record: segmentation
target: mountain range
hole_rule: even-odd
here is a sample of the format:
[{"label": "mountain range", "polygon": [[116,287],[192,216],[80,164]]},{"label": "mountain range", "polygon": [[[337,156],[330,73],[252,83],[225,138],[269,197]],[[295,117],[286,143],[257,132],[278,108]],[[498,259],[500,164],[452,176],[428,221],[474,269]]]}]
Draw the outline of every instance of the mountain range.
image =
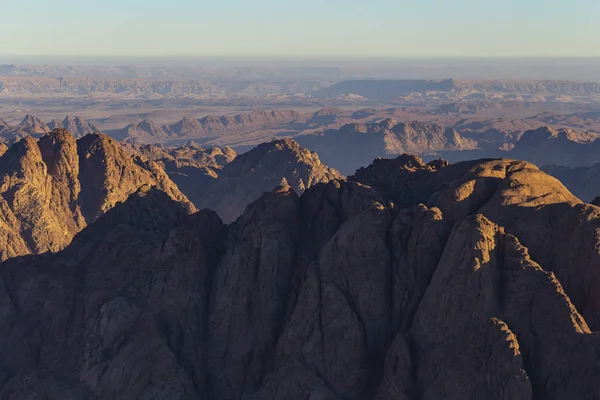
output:
[{"label": "mountain range", "polygon": [[[418,112],[396,108],[385,110],[365,109],[351,112],[328,106],[318,111],[301,113],[291,110],[256,111],[226,116],[185,117],[176,123],[159,124],[148,118],[119,129],[107,129],[103,132],[118,140],[138,145],[163,143],[168,146],[180,146],[191,140],[201,143],[205,147],[233,147],[238,151],[246,151],[262,143],[285,137],[293,138],[303,146],[321,155],[329,165],[349,175],[378,156],[387,157],[409,153],[418,154],[428,159],[442,157],[454,162],[485,157],[523,159],[539,165],[589,166],[598,162],[596,155],[597,139],[600,135],[595,128],[580,130],[543,124],[564,121],[548,119],[550,114],[539,114],[534,117],[510,119],[502,118],[482,118],[461,114],[460,110],[466,107],[489,108],[486,102],[467,105],[448,104],[443,110],[459,113],[440,121],[441,109]],[[98,126],[79,117],[67,117],[60,121],[55,120],[47,123],[32,115],[26,115],[18,125],[12,125],[0,120],[0,139],[11,144],[29,134],[38,138],[56,128],[67,128],[77,137],[100,131]],[[356,157],[339,157],[341,148]],[[499,107],[510,106],[492,103]],[[573,121],[572,126],[581,126]]]},{"label": "mountain range", "polygon": [[378,157],[389,157],[405,153],[424,154],[434,154],[441,151],[451,152],[477,149],[477,142],[461,136],[456,130],[436,124],[423,122],[399,123],[391,119],[387,119],[378,123],[370,124],[348,124],[337,130],[329,130],[320,134],[299,136],[296,138],[301,145],[318,153],[325,163],[336,167],[341,171],[348,174],[363,166],[367,165],[374,159]]},{"label": "mountain range", "polygon": [[[225,225],[214,211],[202,210],[190,215],[184,201],[146,184],[88,224],[63,251],[10,259],[0,265],[0,351],[0,397],[7,400],[29,398],[94,399],[122,398],[231,400],[316,399],[593,399],[600,393],[600,337],[600,278],[600,208],[580,202],[559,181],[526,162],[502,159],[469,161],[453,164],[439,160],[425,164],[419,157],[404,155],[394,159],[378,159],[346,180],[332,175],[297,195],[290,179],[253,201],[236,221]],[[243,157],[234,170],[260,168],[256,158],[269,157],[267,172],[276,174],[289,163],[272,154],[295,154],[298,162],[315,159],[292,142],[283,141],[261,147],[255,154],[233,158],[222,170]],[[88,169],[100,153],[109,161],[110,138],[90,134],[79,141],[68,139]],[[24,171],[49,161],[55,175],[70,176],[61,157],[19,164]],[[57,131],[37,143],[32,139],[23,140],[0,158],[3,166],[15,147],[43,148],[63,131]],[[82,189],[90,179],[81,179]]]},{"label": "mountain range", "polygon": [[28,136],[8,148],[3,148],[0,160],[0,224],[3,228],[0,234],[0,259],[60,250],[67,246],[75,235],[143,185],[149,185],[165,192],[188,212],[207,207],[217,210],[223,219],[229,222],[236,219],[250,203],[282,183],[288,184],[298,193],[317,183],[342,177],[340,173],[322,165],[316,155],[301,148],[292,140],[282,140],[262,145],[250,152],[238,157],[231,149],[203,148],[189,146],[169,151],[152,146],[130,149],[104,134],[89,134],[77,139],[65,129],[56,129],[37,140]]},{"label": "mountain range", "polygon": [[177,123],[166,125],[158,125],[154,122],[147,119],[139,123],[128,125],[123,130],[110,132],[116,139],[149,142],[169,138],[213,138],[225,132],[229,133],[243,130],[274,127],[295,121],[299,118],[299,113],[292,110],[274,110],[272,111],[258,111],[232,116],[206,116],[200,119],[185,117]]}]

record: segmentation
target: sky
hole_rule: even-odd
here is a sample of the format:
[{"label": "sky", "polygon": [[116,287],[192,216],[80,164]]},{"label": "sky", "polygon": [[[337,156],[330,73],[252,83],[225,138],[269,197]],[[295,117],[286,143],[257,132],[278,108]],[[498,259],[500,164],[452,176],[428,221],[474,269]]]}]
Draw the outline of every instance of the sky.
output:
[{"label": "sky", "polygon": [[449,57],[600,57],[600,0],[594,0],[333,0],[106,0],[0,0],[0,55],[29,56],[195,57],[199,56],[222,57]]}]

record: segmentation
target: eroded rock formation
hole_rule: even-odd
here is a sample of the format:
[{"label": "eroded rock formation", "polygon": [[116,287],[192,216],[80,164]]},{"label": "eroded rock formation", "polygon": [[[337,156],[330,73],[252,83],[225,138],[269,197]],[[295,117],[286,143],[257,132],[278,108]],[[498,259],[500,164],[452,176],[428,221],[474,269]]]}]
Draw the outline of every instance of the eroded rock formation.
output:
[{"label": "eroded rock formation", "polygon": [[395,160],[380,160],[356,174],[352,181],[334,180],[308,188],[300,197],[286,185],[262,196],[228,227],[208,209],[189,216],[183,206],[164,193],[145,185],[125,202],[118,204],[77,235],[69,247],[56,254],[12,259],[0,265],[0,352],[0,397],[10,399],[29,397],[71,398],[149,398],[229,400],[317,399],[592,399],[600,394],[600,340],[597,333],[600,311],[597,299],[600,208],[581,203],[558,182],[530,164],[507,160],[483,160],[451,165],[439,161],[426,166],[419,158],[406,156]]}]

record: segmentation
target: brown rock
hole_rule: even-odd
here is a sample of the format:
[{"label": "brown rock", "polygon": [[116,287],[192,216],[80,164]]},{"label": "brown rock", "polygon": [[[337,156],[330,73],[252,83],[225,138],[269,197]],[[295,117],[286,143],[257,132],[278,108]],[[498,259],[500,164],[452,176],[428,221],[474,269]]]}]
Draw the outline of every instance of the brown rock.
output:
[{"label": "brown rock", "polygon": [[283,139],[260,145],[248,152],[238,156],[218,172],[218,178],[199,196],[194,198],[194,204],[199,208],[209,208],[215,210],[225,222],[231,222],[241,215],[249,204],[260,197],[263,193],[268,192],[281,185],[284,179],[293,190],[300,194],[313,185],[343,177],[340,173],[322,164],[316,154],[302,148],[294,141],[290,139]]},{"label": "brown rock", "polygon": [[101,135],[89,135],[77,142],[67,130],[57,129],[46,135],[38,141],[29,136],[14,145],[0,157],[0,224],[3,228],[0,234],[0,259],[4,260],[15,256],[61,250],[70,243],[74,235],[109,209],[145,184],[155,185],[186,206],[188,211],[196,210],[159,166],[152,162],[145,162],[133,158],[113,140]]},{"label": "brown rock", "polygon": [[[565,290],[586,282],[590,291],[574,294],[592,318],[596,315],[592,302],[596,283],[592,247],[597,207],[577,203],[564,187],[527,163],[495,160],[452,165],[437,169],[409,157],[384,173],[386,161],[378,161],[371,169],[373,180],[399,203],[426,199],[401,210],[381,192],[357,182],[334,180],[309,187],[299,198],[289,186],[283,186],[253,202],[236,222],[225,227],[214,212],[205,210],[190,216],[182,204],[160,191],[145,185],[81,232],[63,252],[7,260],[0,267],[0,395],[10,400],[26,395],[65,398],[202,398],[210,400],[332,399],[551,399],[594,398],[600,390],[599,340]],[[572,263],[567,266],[557,251],[539,262],[511,231],[528,239],[538,252],[551,244],[582,263],[590,256],[586,269]],[[370,175],[367,169],[359,175],[366,180]],[[490,219],[506,222],[506,229]],[[556,226],[568,233],[554,233]]]}]

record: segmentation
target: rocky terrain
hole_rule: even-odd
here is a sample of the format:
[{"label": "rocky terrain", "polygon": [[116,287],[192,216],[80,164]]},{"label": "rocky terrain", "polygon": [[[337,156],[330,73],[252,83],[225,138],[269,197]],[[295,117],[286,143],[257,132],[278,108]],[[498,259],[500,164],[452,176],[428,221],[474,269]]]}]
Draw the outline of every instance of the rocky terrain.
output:
[{"label": "rocky terrain", "polygon": [[[454,162],[475,157],[506,157],[506,151],[512,150],[525,132],[543,128],[558,132],[564,131],[569,132],[564,138],[581,143],[588,143],[600,135],[600,119],[594,117],[598,112],[592,105],[561,104],[549,102],[534,103],[521,100],[501,101],[489,100],[458,101],[439,104],[408,107],[372,108],[355,108],[325,107],[312,111],[297,111],[290,109],[256,110],[248,112],[225,114],[211,114],[200,117],[188,111],[178,111],[174,114],[180,119],[175,122],[169,118],[165,123],[165,115],[171,115],[171,111],[136,111],[132,114],[85,120],[81,116],[56,118],[56,114],[51,114],[49,123],[30,114],[18,119],[9,115],[0,124],[0,140],[11,143],[29,134],[39,137],[57,127],[62,127],[71,131],[77,136],[95,132],[103,132],[118,140],[134,144],[163,144],[169,146],[179,146],[193,140],[205,146],[231,147],[242,153],[262,143],[285,137],[298,139],[308,136],[331,136],[334,129],[351,133],[355,127],[364,130],[378,130],[377,125],[393,119],[398,124],[412,125],[415,132],[402,141],[404,151],[427,156],[429,152],[437,152]],[[468,146],[457,146],[453,144],[435,143],[431,146],[424,146],[419,136],[431,135],[431,125],[454,131],[472,144]],[[531,150],[526,149],[513,157],[521,158]],[[562,108],[563,115],[549,111]],[[477,154],[469,153],[474,148],[482,151]],[[332,142],[327,145],[332,148],[338,142]],[[160,107],[149,104],[141,107]],[[127,107],[120,103],[119,109]],[[544,140],[539,134],[537,140]],[[363,166],[372,160],[367,159]],[[586,111],[569,112],[582,109]],[[571,153],[579,147],[574,146]],[[111,115],[116,110],[110,109]]]},{"label": "rocky terrain", "polygon": [[47,123],[28,113],[19,124],[14,125],[10,125],[4,121],[0,122],[0,140],[11,143],[19,140],[27,136],[31,136],[38,138],[50,132],[55,129],[63,129],[67,130],[77,137],[80,137],[89,134],[101,132],[93,123],[89,123],[80,117],[72,117],[68,116],[61,120],[54,120]]},{"label": "rocky terrain", "polygon": [[76,117],[66,116],[63,121],[57,120],[50,121],[47,125],[50,130],[59,129],[64,129],[70,132],[77,137],[80,137],[89,134],[97,133],[102,132],[94,124],[86,121],[80,117]]},{"label": "rocky terrain", "polygon": [[145,159],[157,162],[186,196],[195,204],[198,209],[209,208],[217,212],[221,219],[226,222],[231,222],[240,216],[249,204],[258,199],[263,193],[271,191],[282,184],[290,187],[298,194],[302,194],[305,190],[314,185],[343,177],[339,172],[322,164],[317,155],[301,147],[292,139],[282,139],[260,145],[248,152],[238,155],[230,148],[204,147],[194,144],[169,149],[153,145],[137,146],[130,146],[131,151]]},{"label": "rocky terrain", "polygon": [[[80,232],[66,249],[57,253],[11,259],[0,265],[0,350],[0,397],[7,400],[27,398],[98,399],[118,398],[231,400],[236,399],[362,399],[592,399],[600,395],[600,339],[595,331],[600,328],[599,268],[600,208],[579,202],[564,186],[529,163],[509,160],[481,160],[452,164],[439,160],[426,164],[418,157],[404,156],[389,160],[378,160],[346,181],[338,179],[312,186],[299,196],[285,184],[258,199],[233,223],[225,226],[215,213],[206,209],[190,216],[180,202],[147,184]],[[250,156],[242,165],[254,165]]]},{"label": "rocky terrain", "polygon": [[258,111],[230,116],[206,116],[199,119],[186,117],[174,124],[159,125],[151,120],[145,120],[139,123],[129,125],[121,130],[107,132],[118,139],[143,143],[150,143],[179,138],[214,138],[224,134],[229,134],[264,128],[278,127],[293,122],[299,118],[299,113],[292,110],[284,110]]},{"label": "rocky terrain", "polygon": [[395,156],[405,153],[428,154],[434,154],[441,151],[454,152],[478,149],[476,141],[462,137],[455,129],[435,124],[423,122],[398,123],[390,118],[381,122],[373,124],[348,124],[337,130],[329,130],[319,134],[301,136],[297,137],[298,142],[303,146],[318,153],[326,164],[334,166],[346,174],[350,174],[360,167],[367,165],[375,158]]},{"label": "rocky terrain", "polygon": [[580,82],[560,80],[476,80],[436,79],[431,80],[417,79],[387,79],[381,75],[362,79],[339,79],[340,68],[309,69],[305,71],[283,70],[279,77],[264,71],[243,69],[217,70],[181,70],[174,73],[167,71],[160,76],[160,70],[134,72],[134,68],[115,74],[116,68],[102,71],[91,68],[77,73],[74,68],[63,72],[49,70],[44,75],[30,68],[10,69],[0,65],[0,97],[73,98],[155,99],[183,98],[225,98],[232,95],[251,97],[270,95],[308,95],[324,99],[329,97],[355,95],[367,100],[392,100],[416,93],[429,93],[455,95],[479,93],[508,93],[528,95],[581,95],[600,94],[600,84],[593,82]]},{"label": "rocky terrain", "polygon": [[216,211],[223,221],[227,223],[231,222],[241,215],[249,204],[260,197],[263,193],[268,192],[281,185],[291,188],[296,194],[300,195],[309,188],[317,184],[343,178],[339,172],[322,164],[317,154],[300,147],[298,143],[290,139],[283,139],[259,145],[249,152],[240,155],[219,170],[214,170],[214,179],[206,183],[201,190],[186,192],[186,188],[193,185],[180,185],[182,189],[199,208],[208,208]]},{"label": "rocky terrain", "polygon": [[538,129],[525,132],[515,144],[514,148],[509,153],[509,157],[519,159],[523,159],[539,165],[556,164],[566,166],[583,166],[597,164],[600,145],[599,134],[591,132],[578,132],[568,129],[561,129],[557,130],[547,127],[543,127]]},{"label": "rocky terrain", "polygon": [[29,254],[36,254],[60,250],[70,243],[73,236],[117,204],[125,200],[143,184],[151,184],[164,191],[175,200],[180,202],[188,212],[195,211],[194,206],[156,163],[131,156],[119,143],[104,135],[98,134],[88,135],[78,140],[68,131],[57,129],[37,140],[30,135],[5,150],[0,159],[0,222],[2,229],[0,236],[0,259]]},{"label": "rocky terrain", "polygon": [[300,194],[310,186],[342,177],[340,173],[321,164],[317,156],[288,139],[265,144],[241,156],[227,148],[204,148],[194,145],[170,149],[153,146],[126,146],[103,134],[89,134],[77,139],[65,129],[56,129],[37,140],[28,135],[14,145],[0,148],[0,200],[2,233],[0,237],[0,259],[5,259],[21,255],[55,252],[64,248],[76,234],[143,185],[150,185],[165,192],[189,212],[204,208],[211,208],[217,211],[223,220],[230,222],[240,216],[248,205],[263,194],[284,183]]}]

